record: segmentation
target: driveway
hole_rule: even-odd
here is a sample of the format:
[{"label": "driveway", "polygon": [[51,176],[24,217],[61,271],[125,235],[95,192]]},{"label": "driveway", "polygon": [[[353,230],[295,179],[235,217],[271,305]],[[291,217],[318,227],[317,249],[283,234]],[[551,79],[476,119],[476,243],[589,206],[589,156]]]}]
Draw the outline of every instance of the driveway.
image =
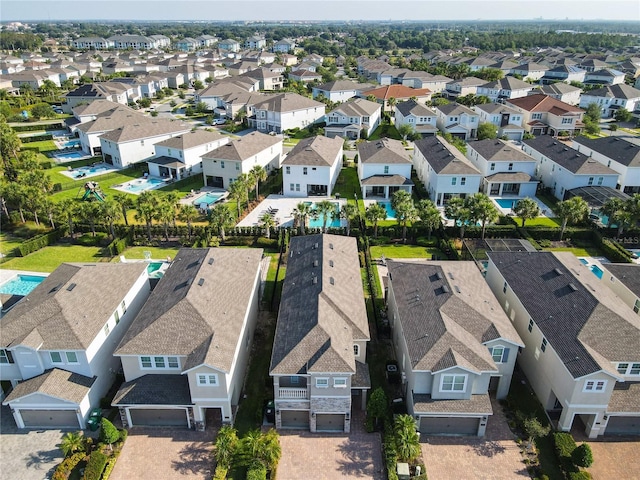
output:
[{"label": "driveway", "polygon": [[296,480],[310,478],[317,480],[336,480],[348,478],[377,479],[385,479],[382,460],[380,435],[376,433],[367,433],[364,429],[364,416],[359,412],[354,412],[351,433],[347,434],[324,434],[296,431],[280,431],[280,441],[282,454],[277,471],[277,480]]},{"label": "driveway", "polygon": [[586,440],[593,452],[594,462],[592,466],[587,470],[591,473],[593,480],[623,479],[628,480],[640,480],[640,456],[637,455],[640,450],[640,439],[632,437],[620,437],[612,436],[602,437],[597,440],[587,440],[582,434],[579,439],[578,436],[574,435],[575,441]]},{"label": "driveway", "polygon": [[65,432],[60,430],[52,430],[18,429],[8,406],[1,406],[0,433],[0,473],[4,473],[7,478],[13,478],[23,480],[42,480],[51,477],[54,468],[62,461],[63,455],[58,446]]},{"label": "driveway", "polygon": [[481,439],[474,437],[422,436],[422,452],[429,480],[525,480],[530,478],[525,466],[519,448],[515,442],[515,437],[509,428],[502,408],[497,401],[492,399],[492,405],[494,413],[489,419],[485,437]]},{"label": "driveway", "polygon": [[183,429],[159,428],[146,428],[136,427],[131,429],[121,453],[110,476],[110,480],[150,479],[175,480],[195,479],[210,480],[213,474],[212,463],[213,442],[215,435],[214,431],[199,432]]}]

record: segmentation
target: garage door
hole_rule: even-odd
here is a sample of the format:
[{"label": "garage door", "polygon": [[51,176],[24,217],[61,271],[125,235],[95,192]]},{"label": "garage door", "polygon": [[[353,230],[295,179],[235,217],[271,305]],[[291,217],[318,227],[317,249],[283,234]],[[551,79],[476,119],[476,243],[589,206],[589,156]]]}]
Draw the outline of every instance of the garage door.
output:
[{"label": "garage door", "polygon": [[640,435],[640,417],[610,417],[606,429],[605,434],[629,434]]},{"label": "garage door", "polygon": [[420,424],[420,432],[426,434],[439,435],[477,435],[480,419],[466,417],[462,418],[442,417],[421,417]]},{"label": "garage door", "polygon": [[510,140],[521,140],[522,136],[522,133],[518,132],[508,132],[504,135]]},{"label": "garage door", "polygon": [[344,431],[345,415],[343,414],[316,414],[316,431],[337,431],[341,432]]},{"label": "garage door", "polygon": [[281,424],[283,428],[309,429],[309,412],[307,411],[285,410],[281,410]]},{"label": "garage door", "polygon": [[132,422],[132,426],[165,426],[188,427],[187,417],[185,409],[129,409]]},{"label": "garage door", "polygon": [[78,418],[75,410],[20,410],[20,411],[25,427],[54,428],[79,428]]}]

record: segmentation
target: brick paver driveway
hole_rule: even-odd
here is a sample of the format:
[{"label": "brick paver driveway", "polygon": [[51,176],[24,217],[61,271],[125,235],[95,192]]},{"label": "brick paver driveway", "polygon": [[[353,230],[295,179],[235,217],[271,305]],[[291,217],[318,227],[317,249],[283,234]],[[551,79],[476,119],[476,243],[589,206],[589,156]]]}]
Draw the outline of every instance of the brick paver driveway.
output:
[{"label": "brick paver driveway", "polygon": [[515,437],[509,428],[501,406],[497,402],[492,400],[493,414],[488,421],[485,438],[470,437],[422,436],[422,451],[429,480],[522,480],[530,478],[522,459],[519,448],[514,441]]},{"label": "brick paver driveway", "polygon": [[384,479],[380,436],[376,433],[366,433],[364,429],[364,419],[360,412],[353,412],[352,432],[348,434],[325,434],[285,430],[280,432],[280,440],[282,451],[281,459],[278,466],[277,475],[278,480],[298,480],[303,479],[326,480],[352,478],[375,479]]},{"label": "brick paver driveway", "polygon": [[109,480],[140,480],[147,479],[178,480],[195,479],[210,480],[213,474],[212,463],[212,455],[213,443],[215,434],[211,431],[199,432],[184,429],[158,428],[147,428],[135,427],[130,430],[128,437]]},{"label": "brick paver driveway", "polygon": [[587,441],[592,450],[594,458],[594,464],[588,470],[592,475],[593,480],[608,480],[613,479],[640,480],[640,457],[638,453],[640,450],[640,439],[631,437],[621,437],[609,436],[602,439]]}]

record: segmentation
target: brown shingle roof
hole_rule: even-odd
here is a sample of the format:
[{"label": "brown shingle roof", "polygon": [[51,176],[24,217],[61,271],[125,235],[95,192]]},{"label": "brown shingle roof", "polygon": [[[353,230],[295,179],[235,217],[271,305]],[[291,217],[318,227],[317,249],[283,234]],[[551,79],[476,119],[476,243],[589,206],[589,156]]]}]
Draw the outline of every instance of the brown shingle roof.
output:
[{"label": "brown shingle roof", "polygon": [[78,404],[82,402],[88,393],[96,377],[91,378],[83,375],[55,368],[46,371],[42,374],[19,383],[7,397],[3,402],[4,405],[35,393],[41,394]]},{"label": "brown shingle roof", "polygon": [[388,100],[389,98],[402,99],[408,99],[412,97],[421,97],[430,95],[432,92],[428,89],[416,89],[400,85],[387,85],[389,86],[384,86],[370,90],[364,91],[361,95],[367,96],[372,95],[381,100]]},{"label": "brown shingle roof", "polygon": [[253,132],[233,140],[228,143],[209,152],[202,156],[203,159],[219,159],[237,161],[243,161],[257,154],[270,147],[282,142],[281,138],[257,132]]},{"label": "brown shingle roof", "polygon": [[342,151],[344,140],[339,137],[330,138],[321,136],[315,136],[300,141],[291,151],[282,163],[284,165],[326,166],[331,166],[337,162],[338,154]]},{"label": "brown shingle roof", "polygon": [[197,130],[173,137],[158,143],[155,145],[181,150],[185,150],[206,144],[207,143],[214,142],[224,137],[223,135],[217,132],[211,132],[204,130]]},{"label": "brown shingle roof", "polygon": [[549,96],[540,94],[537,94],[529,96],[506,100],[508,104],[514,105],[530,112],[548,112],[555,108],[554,112],[556,115],[566,113],[581,113],[585,111],[581,109],[560,101]]},{"label": "brown shingle roof", "polygon": [[410,155],[405,149],[401,141],[388,138],[384,138],[376,141],[366,141],[359,144],[358,149],[359,161],[363,163],[390,164],[412,164]]}]

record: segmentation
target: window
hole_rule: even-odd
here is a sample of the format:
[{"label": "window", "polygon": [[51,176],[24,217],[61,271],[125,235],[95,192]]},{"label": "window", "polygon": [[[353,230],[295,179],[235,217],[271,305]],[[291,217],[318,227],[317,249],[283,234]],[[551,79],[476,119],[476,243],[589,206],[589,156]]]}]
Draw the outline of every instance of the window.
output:
[{"label": "window", "polygon": [[640,363],[633,363],[626,362],[622,363],[618,363],[617,368],[618,373],[625,375],[640,375]]},{"label": "window", "polygon": [[223,161],[221,161],[221,168],[224,169],[225,167],[225,162]]},{"label": "window", "polygon": [[327,378],[316,378],[316,387],[319,388],[328,388],[329,384],[329,379]]},{"label": "window", "polygon": [[106,336],[108,336],[110,332],[109,324],[108,323],[104,326],[103,330]]},{"label": "window", "polygon": [[120,320],[120,315],[118,310],[117,309],[114,313],[115,322],[116,326],[119,322]]},{"label": "window", "polygon": [[60,352],[50,352],[50,355],[52,363],[62,363],[62,357]]},{"label": "window", "polygon": [[544,352],[546,351],[546,347],[548,342],[547,342],[546,338],[543,338],[540,349],[543,353]]},{"label": "window", "polygon": [[494,171],[495,169],[495,165],[496,165],[495,163],[491,163],[490,166],[490,171]]},{"label": "window", "polygon": [[542,113],[533,113],[531,117],[533,121],[534,120],[538,120],[542,119]]},{"label": "window", "polygon": [[563,118],[561,123],[564,124],[572,124],[573,119],[571,118]]},{"label": "window", "polygon": [[594,177],[589,177],[588,180],[588,184],[589,186],[593,185],[594,179]]},{"label": "window", "polygon": [[180,368],[178,357],[174,356],[140,356],[141,367],[145,369],[178,369]]},{"label": "window", "polygon": [[639,313],[640,311],[640,300],[636,300],[634,304],[634,305],[633,309],[635,313]]},{"label": "window", "polygon": [[123,316],[126,313],[127,309],[126,302],[123,300],[121,304],[121,309],[122,307]]},{"label": "window", "polygon": [[152,368],[151,357],[146,356],[142,356],[141,359],[141,364],[142,368]]},{"label": "window", "polygon": [[295,190],[295,186],[294,183],[290,183],[290,191],[294,191]]},{"label": "window", "polygon": [[466,183],[466,177],[461,177],[461,181],[460,183],[461,185],[465,185]]},{"label": "window", "polygon": [[508,166],[508,171],[512,171],[513,169],[513,163],[509,163]]},{"label": "window", "polygon": [[154,357],[154,363],[156,368],[165,368],[165,358],[163,357]]},{"label": "window", "polygon": [[357,356],[359,356],[359,349],[360,351],[359,345],[355,344],[353,346],[354,355]]},{"label": "window", "polygon": [[440,391],[465,392],[466,381],[467,375],[443,375],[441,381]]},{"label": "window", "polygon": [[307,175],[308,173],[308,169],[307,167],[303,167],[303,175]]},{"label": "window", "polygon": [[240,171],[240,162],[236,162],[235,165],[237,171]]},{"label": "window", "polygon": [[603,177],[598,177],[597,185],[600,186],[603,184]]},{"label": "window", "polygon": [[603,392],[606,386],[607,381],[603,380],[593,381],[595,380],[587,380],[585,383],[583,390],[585,392]]},{"label": "window", "polygon": [[507,289],[507,282],[504,282],[503,287],[503,293],[506,293]]},{"label": "window", "polygon": [[76,352],[66,352],[66,357],[67,363],[72,364],[78,363],[77,356]]},{"label": "window", "polygon": [[296,192],[299,192],[300,190],[300,184],[296,184]]},{"label": "window", "polygon": [[171,368],[179,368],[179,364],[178,359],[177,357],[167,357],[168,363],[168,367]]},{"label": "window", "polygon": [[197,376],[197,380],[198,386],[218,386],[218,378],[216,374],[198,374]]},{"label": "window", "polygon": [[457,183],[457,177],[452,177],[451,180],[451,185],[456,185]]},{"label": "window", "polygon": [[3,349],[0,349],[0,364],[13,364],[14,362],[13,356],[11,351]]},{"label": "window", "polygon": [[505,363],[508,361],[509,353],[510,349],[502,346],[497,346],[489,349],[492,355],[492,357],[495,363]]},{"label": "window", "polygon": [[534,322],[531,318],[529,321],[528,330],[529,332],[533,332],[532,331],[534,325]]},{"label": "window", "polygon": [[299,377],[297,376],[291,376],[290,378],[290,382],[293,386],[294,383],[295,385],[299,384]]},{"label": "window", "polygon": [[286,166],[285,168],[285,172],[286,174],[290,174],[291,173],[290,166]]},{"label": "window", "polygon": [[384,167],[384,174],[388,174],[389,172],[389,167],[390,166],[386,165]]},{"label": "window", "polygon": [[346,388],[347,384],[347,379],[344,377],[340,377],[338,378],[334,378],[334,380],[333,384],[334,388]]}]

